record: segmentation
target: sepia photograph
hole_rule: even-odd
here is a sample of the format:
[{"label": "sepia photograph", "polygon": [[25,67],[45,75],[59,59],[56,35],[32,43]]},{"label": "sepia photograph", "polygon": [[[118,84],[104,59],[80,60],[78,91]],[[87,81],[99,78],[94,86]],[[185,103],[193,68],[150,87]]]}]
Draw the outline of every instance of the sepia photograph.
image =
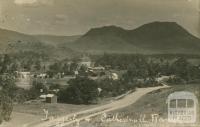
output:
[{"label": "sepia photograph", "polygon": [[0,127],[200,127],[200,11],[200,0],[0,0]]}]

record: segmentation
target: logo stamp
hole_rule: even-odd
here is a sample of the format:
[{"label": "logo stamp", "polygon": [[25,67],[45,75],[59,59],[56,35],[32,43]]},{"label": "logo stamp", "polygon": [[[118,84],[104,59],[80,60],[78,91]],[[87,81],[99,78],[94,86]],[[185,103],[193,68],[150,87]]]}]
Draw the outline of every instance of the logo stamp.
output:
[{"label": "logo stamp", "polygon": [[197,114],[198,100],[196,96],[193,93],[185,91],[181,91],[179,92],[175,92],[169,95],[167,99],[168,109],[168,122],[173,123],[196,123],[197,119]]}]

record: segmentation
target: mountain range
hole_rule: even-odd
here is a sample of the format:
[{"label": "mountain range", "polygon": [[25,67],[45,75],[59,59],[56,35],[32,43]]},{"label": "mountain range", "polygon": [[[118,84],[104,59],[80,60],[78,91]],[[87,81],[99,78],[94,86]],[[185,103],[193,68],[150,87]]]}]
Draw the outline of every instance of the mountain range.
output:
[{"label": "mountain range", "polygon": [[122,28],[114,26],[106,26],[99,28],[95,28],[90,30],[84,35],[70,45],[72,49],[85,51],[90,52],[104,52],[127,53],[139,53],[146,54],[175,53],[198,54],[200,53],[200,39],[196,37],[191,34],[181,26],[174,22],[152,22],[154,23],[149,23],[132,30],[126,30]]},{"label": "mountain range", "polygon": [[0,29],[0,53],[13,53],[21,51],[25,51],[38,52],[47,54],[51,57],[58,58],[63,58],[75,55],[75,54],[83,52],[98,53],[105,53],[103,52],[112,53],[127,53],[150,54],[178,53],[191,54],[200,54],[200,39],[192,35],[188,31],[178,24],[174,22],[153,22],[151,23],[145,24],[135,29],[131,30],[127,30],[120,27],[114,26],[105,26],[97,28],[93,28],[89,30],[86,34],[82,35],[74,36],[65,36],[43,35],[30,35],[8,30]]}]

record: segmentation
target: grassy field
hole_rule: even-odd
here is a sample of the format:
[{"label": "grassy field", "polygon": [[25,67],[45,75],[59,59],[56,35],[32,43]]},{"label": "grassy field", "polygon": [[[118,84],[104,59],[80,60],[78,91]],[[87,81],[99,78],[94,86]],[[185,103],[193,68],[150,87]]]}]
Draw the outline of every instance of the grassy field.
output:
[{"label": "grassy field", "polygon": [[50,104],[38,103],[36,104],[18,104],[14,105],[14,108],[11,116],[11,120],[9,122],[5,122],[0,126],[3,127],[13,127],[11,126],[15,125],[15,127],[22,127],[26,125],[26,124],[42,122],[40,121],[45,118],[45,113],[44,115],[43,108],[48,109],[49,115],[47,116],[51,117],[55,117],[54,118],[66,115],[71,113],[80,111],[92,108],[97,106],[99,105],[81,105],[63,104]]},{"label": "grassy field", "polygon": [[43,116],[39,116],[23,113],[21,113],[13,112],[11,116],[11,121],[7,122],[4,121],[3,124],[0,125],[0,127],[26,127],[24,126],[28,123],[30,123],[34,122],[32,123],[39,121],[43,118]]},{"label": "grassy field", "polygon": [[30,114],[32,115],[43,116],[44,114],[43,109],[48,109],[49,115],[50,116],[60,116],[75,112],[91,108],[97,106],[95,105],[80,105],[64,104],[52,104],[42,103],[38,103],[36,104],[20,104],[14,105],[14,112]]},{"label": "grassy field", "polygon": [[49,115],[47,116],[56,118],[61,116],[65,116],[68,114],[77,112],[93,108],[109,103],[113,98],[105,98],[107,99],[99,100],[99,103],[94,105],[82,105],[64,104],[59,103],[55,104],[51,104],[39,102],[35,103],[27,104],[14,104],[14,108],[12,113],[11,120],[8,122],[4,122],[2,126],[1,124],[1,127],[10,127],[14,125],[16,126],[14,127],[21,127],[27,124],[32,123],[36,123],[41,122],[41,118],[42,120],[45,116],[43,109],[48,109]]},{"label": "grassy field", "polygon": [[[176,91],[188,91],[194,93],[197,97],[200,103],[200,85],[198,84],[191,84],[189,85],[179,85],[173,86],[170,88],[161,89],[156,91],[151,92],[144,96],[142,98],[132,105],[128,107],[118,110],[111,112],[107,114],[107,118],[112,118],[117,116],[120,119],[125,119],[129,118],[133,120],[138,120],[152,121],[152,115],[154,114],[158,114],[159,116],[159,118],[167,120],[167,104],[166,102],[168,95]],[[132,127],[134,126],[138,127],[141,125],[134,124],[131,122],[119,122],[113,121],[105,123],[102,123],[100,119],[101,119],[102,116],[97,116],[99,117],[95,117],[90,124],[83,122],[81,127],[91,126],[91,125],[95,127]],[[162,125],[162,127],[178,127],[173,125],[168,125],[166,126]],[[152,126],[153,127],[156,125],[143,125],[146,127],[146,126],[150,127]],[[200,114],[199,107],[198,109],[198,113],[196,114]],[[198,116],[197,120],[200,121],[200,117]]]},{"label": "grassy field", "polygon": [[98,104],[88,105],[84,105],[66,104],[61,103],[53,104],[52,104],[41,102],[40,101],[29,104],[15,104],[14,107],[13,112],[29,114],[31,115],[42,116],[44,115],[43,109],[48,109],[49,115],[50,116],[60,116],[84,110],[92,108],[106,104],[110,103],[113,99],[116,99],[113,97],[109,97],[111,98],[99,99],[99,100]]}]

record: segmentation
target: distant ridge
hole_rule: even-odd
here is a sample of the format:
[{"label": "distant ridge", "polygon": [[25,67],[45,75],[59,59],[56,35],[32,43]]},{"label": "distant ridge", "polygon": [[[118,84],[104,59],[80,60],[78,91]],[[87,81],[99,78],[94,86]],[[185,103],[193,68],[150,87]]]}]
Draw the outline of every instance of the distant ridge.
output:
[{"label": "distant ridge", "polygon": [[122,28],[115,26],[106,26],[98,28],[94,28],[90,30],[84,35],[68,46],[75,50],[81,51],[94,52],[99,52],[97,53],[105,52],[128,53],[138,53],[147,54],[151,53],[155,54],[164,53],[177,53],[200,54],[200,39],[199,39],[191,34],[181,26],[174,22],[154,22],[145,24],[135,29],[131,30],[126,30]]},{"label": "distant ridge", "polygon": [[65,46],[69,42],[75,41],[79,36],[72,36],[74,37],[66,36],[60,36],[42,35],[30,35],[13,31],[12,30],[0,29],[0,52],[1,54],[10,53],[27,52],[33,52],[47,55],[52,58],[52,57],[56,58],[63,57],[71,56],[75,54],[75,52],[71,49]]}]

